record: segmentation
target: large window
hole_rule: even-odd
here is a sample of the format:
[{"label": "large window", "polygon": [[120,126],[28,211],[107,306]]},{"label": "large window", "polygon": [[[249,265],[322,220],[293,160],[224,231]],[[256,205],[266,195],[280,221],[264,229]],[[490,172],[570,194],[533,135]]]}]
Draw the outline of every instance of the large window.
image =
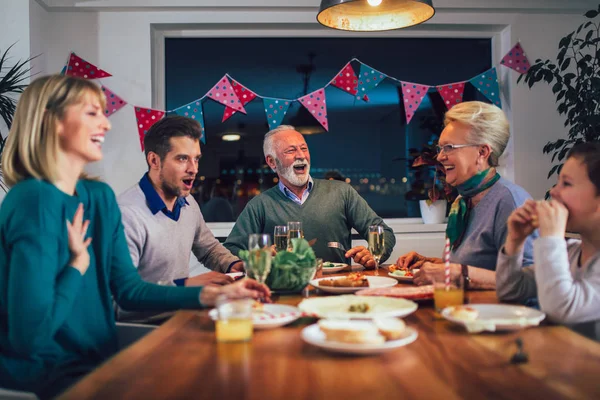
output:
[{"label": "large window", "polygon": [[[325,86],[353,56],[376,69],[399,80],[420,83],[432,86],[466,80],[491,68],[491,39],[303,38],[168,38],[165,43],[166,93],[166,109],[171,110],[200,98],[226,73],[261,96],[294,99]],[[335,170],[364,197],[374,210],[384,218],[419,217],[417,200],[422,198],[432,178],[431,172],[416,171],[410,167],[410,151],[435,140],[440,132],[445,108],[438,93],[432,87],[410,123],[406,124],[401,90],[397,82],[387,79],[368,94],[369,102],[364,102],[332,86],[325,88],[330,132],[325,132],[298,102],[293,102],[282,123],[297,126],[306,136],[311,155],[311,176],[321,179]],[[249,199],[276,184],[276,176],[265,164],[262,149],[262,137],[268,130],[262,99],[258,98],[245,106],[247,114],[237,113],[223,123],[223,106],[208,99],[203,104],[206,132],[206,144],[202,146],[203,155],[194,193],[208,222],[234,221]],[[465,89],[464,100],[488,101],[468,84]],[[239,134],[241,140],[230,142],[221,140],[225,134]],[[359,63],[352,63],[358,74]]]}]

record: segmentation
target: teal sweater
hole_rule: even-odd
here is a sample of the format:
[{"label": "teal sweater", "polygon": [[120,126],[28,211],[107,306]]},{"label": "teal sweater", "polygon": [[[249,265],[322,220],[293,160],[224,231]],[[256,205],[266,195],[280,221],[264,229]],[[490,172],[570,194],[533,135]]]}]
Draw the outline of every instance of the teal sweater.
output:
[{"label": "teal sweater", "polygon": [[302,221],[304,236],[307,240],[318,239],[313,248],[317,257],[334,262],[344,262],[344,252],[337,249],[327,247],[327,242],[334,241],[340,242],[347,249],[351,249],[351,229],[355,228],[362,238],[367,239],[369,226],[380,224],[384,225],[385,251],[381,261],[385,261],[390,255],[395,244],[395,237],[391,228],[384,224],[383,220],[370,208],[365,200],[346,182],[315,179],[313,188],[305,202],[301,206],[291,200],[276,186],[253,198],[246,206],[238,218],[224,245],[236,256],[240,250],[247,248],[249,233],[268,233],[273,235],[275,225],[284,225],[291,221]]},{"label": "teal sweater", "polygon": [[[79,181],[76,186],[77,196],[69,196],[48,182],[28,178],[14,186],[5,198],[0,209],[0,387],[42,392],[50,379],[54,386],[59,385],[62,372],[80,364],[95,366],[118,351],[112,296],[122,308],[134,310],[171,310],[179,308],[199,308],[200,288],[187,288],[163,287],[142,281],[131,261],[121,222],[121,216],[114,194],[107,184],[93,181]],[[79,202],[84,204],[84,220],[91,221],[87,235],[93,239],[89,249],[91,262],[84,276],[69,264],[70,257],[66,221],[72,220]]]}]

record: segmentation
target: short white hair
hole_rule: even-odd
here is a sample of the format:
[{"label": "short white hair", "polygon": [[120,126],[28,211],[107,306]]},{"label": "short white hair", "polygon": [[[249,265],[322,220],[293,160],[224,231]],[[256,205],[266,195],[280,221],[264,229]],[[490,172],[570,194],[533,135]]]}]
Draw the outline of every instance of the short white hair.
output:
[{"label": "short white hair", "polygon": [[296,127],[289,125],[281,125],[267,132],[264,137],[263,144],[263,151],[265,158],[269,155],[276,159],[277,159],[273,141],[273,136],[278,133],[284,131],[296,131]]},{"label": "short white hair", "polygon": [[499,158],[503,153],[508,143],[510,136],[510,128],[509,123],[503,111],[498,107],[494,105],[477,101],[461,102],[453,107],[445,114],[444,126],[456,121],[470,127],[467,139],[468,143],[480,145],[486,144],[490,146],[492,151],[488,160],[490,166],[495,167],[499,165]]}]

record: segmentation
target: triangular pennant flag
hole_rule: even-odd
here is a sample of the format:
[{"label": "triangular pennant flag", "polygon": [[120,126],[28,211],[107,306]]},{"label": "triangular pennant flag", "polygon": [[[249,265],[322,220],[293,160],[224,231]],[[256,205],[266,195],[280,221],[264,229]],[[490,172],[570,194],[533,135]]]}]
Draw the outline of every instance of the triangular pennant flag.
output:
[{"label": "triangular pennant flag", "polygon": [[108,77],[112,76],[111,74],[82,59],[74,53],[71,53],[67,67],[66,75],[81,77],[87,79],[94,79]]},{"label": "triangular pennant flag", "polygon": [[311,114],[323,127],[328,132],[327,110],[326,105],[325,93],[323,88],[321,88],[298,99],[298,100]]},{"label": "triangular pennant flag", "polygon": [[403,82],[401,80],[402,93],[403,91],[404,106],[406,118],[406,124],[409,124],[412,118],[420,105],[430,86],[418,84],[419,83]]},{"label": "triangular pennant flag", "polygon": [[172,111],[178,115],[190,118],[198,121],[201,127],[201,137],[200,139],[202,143],[206,143],[205,127],[204,123],[203,110],[201,101],[200,99],[180,107]]},{"label": "triangular pennant flag", "polygon": [[159,121],[165,114],[164,111],[145,108],[134,106],[135,114],[137,123],[140,142],[142,150],[144,152],[144,137],[145,135],[152,125]]},{"label": "triangular pennant flag", "polygon": [[67,69],[67,65],[65,65],[60,72],[60,75],[65,75]]},{"label": "triangular pennant flag", "polygon": [[448,110],[458,103],[462,102],[465,82],[458,82],[449,84],[437,86],[436,87],[442,98]]},{"label": "triangular pennant flag", "polygon": [[272,130],[280,125],[290,105],[290,101],[288,100],[273,98],[263,98],[263,103],[265,108],[265,112],[269,126],[269,129]]},{"label": "triangular pennant flag", "polygon": [[226,74],[215,85],[207,94],[208,97],[215,101],[242,113],[247,114],[241,102],[235,93],[231,84]]},{"label": "triangular pennant flag", "polygon": [[108,117],[123,107],[128,103],[121,98],[121,97],[117,95],[105,86],[102,84],[101,88],[105,95],[106,99],[106,107],[104,111],[105,116]]},{"label": "triangular pennant flag", "polygon": [[386,77],[388,76],[372,68],[365,64],[361,63],[360,72],[358,78],[358,95],[355,97],[359,100],[363,100],[368,101],[368,100],[364,98],[365,95],[383,81]]},{"label": "triangular pennant flag", "polygon": [[[230,79],[231,83],[234,91],[243,106],[244,106],[251,101],[257,97],[256,93],[255,93],[238,82],[231,78]],[[229,118],[234,114],[235,114],[236,110],[230,107],[226,107],[223,116],[222,123]]]},{"label": "triangular pennant flag", "polygon": [[350,61],[334,78],[331,82],[332,85],[352,95],[356,95],[358,91],[358,79],[352,67]]},{"label": "triangular pennant flag", "polygon": [[500,63],[522,74],[528,71],[530,67],[530,64],[519,42],[502,58]]},{"label": "triangular pennant flag", "polygon": [[499,87],[496,68],[492,67],[491,69],[471,79],[469,82],[474,86],[484,95],[495,105],[501,108],[501,103],[499,95]]}]

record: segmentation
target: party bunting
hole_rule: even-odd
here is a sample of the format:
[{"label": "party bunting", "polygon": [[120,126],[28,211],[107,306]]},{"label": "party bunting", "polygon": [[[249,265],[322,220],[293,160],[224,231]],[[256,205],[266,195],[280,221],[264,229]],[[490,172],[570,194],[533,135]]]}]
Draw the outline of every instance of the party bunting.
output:
[{"label": "party bunting", "polygon": [[465,82],[459,82],[438,86],[436,87],[442,98],[448,110],[458,103],[462,102]]},{"label": "party bunting", "polygon": [[522,74],[528,71],[530,67],[530,64],[519,42],[502,58],[500,63]]},{"label": "party bunting", "polygon": [[416,112],[422,101],[424,97],[427,93],[430,87],[431,86],[423,85],[417,83],[405,82],[401,82],[401,84],[404,102],[404,106],[406,118],[406,124],[409,124],[412,118]]},{"label": "party bunting", "polygon": [[323,127],[328,132],[328,127],[327,114],[325,94],[324,89],[319,89],[315,91],[304,96],[299,98],[298,100],[311,114]]},{"label": "party bunting", "polygon": [[288,100],[273,98],[267,98],[263,98],[263,103],[265,108],[265,112],[269,126],[270,130],[275,128],[280,125],[290,105],[290,101]]},{"label": "party bunting", "polygon": [[202,104],[200,99],[180,107],[172,111],[178,115],[190,118],[198,121],[201,127],[201,137],[200,139],[202,143],[206,143],[205,127],[204,120]]},{"label": "party bunting", "polygon": [[145,135],[152,125],[159,121],[165,114],[164,111],[145,108],[135,106],[135,112],[141,148],[144,152],[144,139]]},{"label": "party bunting", "polygon": [[499,95],[499,87],[496,68],[492,67],[491,69],[476,77],[472,78],[469,82],[474,86],[484,95],[495,105],[501,108],[501,103]]},{"label": "party bunting", "polygon": [[240,100],[235,93],[232,85],[226,74],[219,81],[207,94],[208,97],[215,101],[242,113],[247,114]]},{"label": "party bunting", "polygon": [[127,104],[127,102],[113,92],[108,88],[102,84],[101,88],[106,98],[106,106],[104,112],[105,116],[108,117],[119,110]]},{"label": "party bunting", "polygon": [[383,81],[386,77],[388,76],[372,68],[365,64],[361,63],[360,71],[358,78],[358,90],[356,98],[360,100],[368,101],[368,96],[366,99],[365,96],[369,91],[373,89]]},{"label": "party bunting", "polygon": [[[257,97],[256,93],[255,93],[231,78],[230,79],[231,83],[234,91],[243,106],[244,106],[251,101]],[[222,123],[229,118],[234,114],[235,114],[236,110],[230,107],[226,107],[223,116]]]},{"label": "party bunting", "polygon": [[358,91],[358,79],[354,71],[354,70],[349,62],[336,76],[331,82],[332,85],[352,95],[356,95]]},{"label": "party bunting", "polygon": [[84,60],[73,53],[71,53],[67,67],[66,75],[75,76],[87,79],[92,79],[103,78],[113,76],[107,72]]}]

